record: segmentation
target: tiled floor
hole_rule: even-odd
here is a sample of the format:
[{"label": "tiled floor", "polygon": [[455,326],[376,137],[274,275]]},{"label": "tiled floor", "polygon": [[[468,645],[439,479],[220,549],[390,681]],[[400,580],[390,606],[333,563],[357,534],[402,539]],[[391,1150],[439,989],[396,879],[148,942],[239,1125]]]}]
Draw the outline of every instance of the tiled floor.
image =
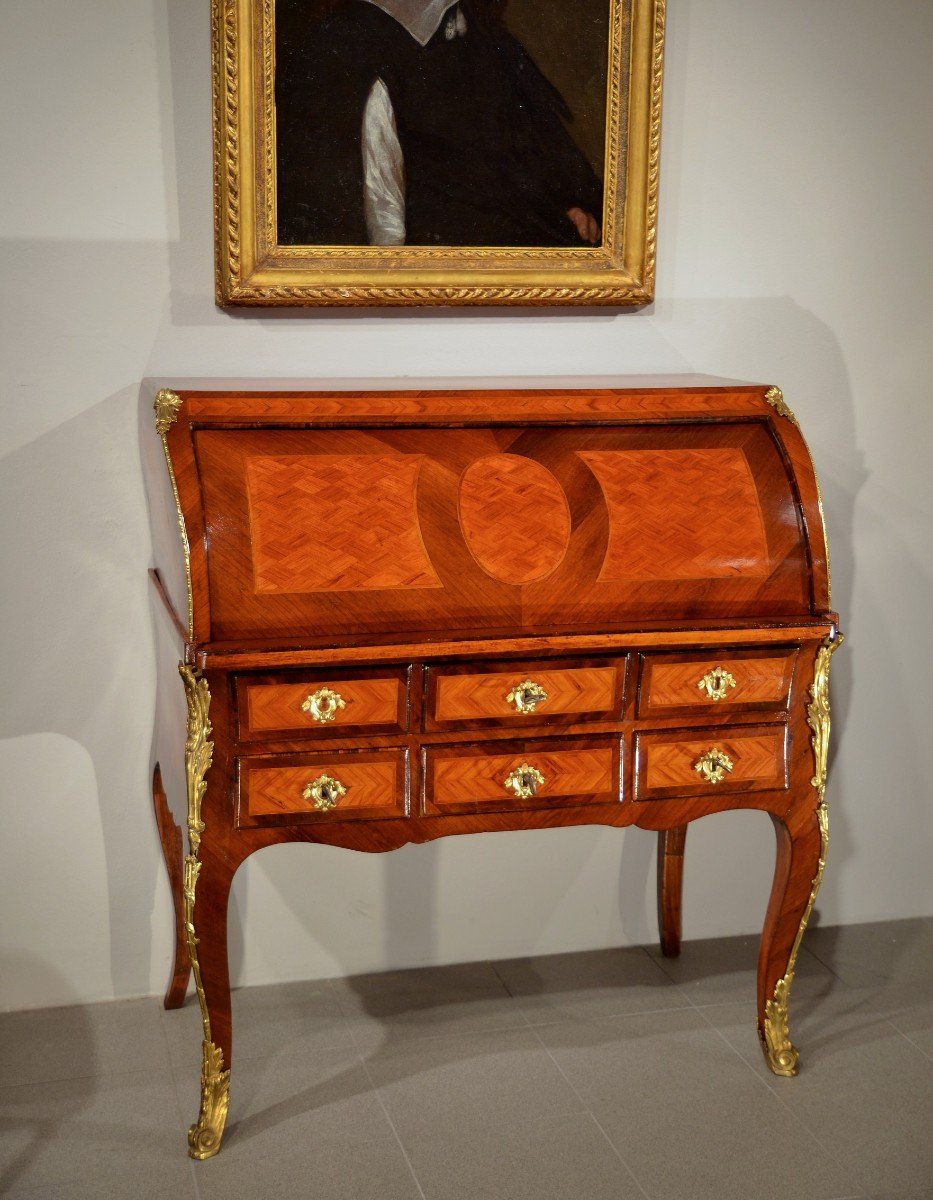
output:
[{"label": "tiled floor", "polygon": [[235,995],[236,1046],[230,1123],[221,1156],[201,1164],[186,1158],[184,1132],[197,1108],[200,1026],[196,1003],[165,1013],[155,999],[0,1016],[0,1196],[56,1199],[312,1197],[317,1200],[837,1200],[933,1200],[933,920],[810,930],[802,952],[791,1002],[793,1028],[804,1064],[797,1080],[776,1079],[764,1067],[754,1028],[755,938],[688,943],[679,961],[663,960],[654,947],[390,973],[360,978],[240,990]]}]

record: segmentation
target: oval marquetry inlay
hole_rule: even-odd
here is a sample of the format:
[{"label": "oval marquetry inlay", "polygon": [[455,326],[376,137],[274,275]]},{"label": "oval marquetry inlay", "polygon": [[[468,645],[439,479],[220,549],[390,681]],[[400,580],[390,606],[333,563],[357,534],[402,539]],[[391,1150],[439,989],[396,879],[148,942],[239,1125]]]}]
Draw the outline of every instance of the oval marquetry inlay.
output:
[{"label": "oval marquetry inlay", "polygon": [[571,520],[567,500],[559,483],[549,470],[531,459],[509,454],[496,454],[477,459],[462,474],[459,492],[459,520],[467,546],[480,567],[492,577],[503,582],[521,585],[541,580],[554,571],[564,558],[570,540]]}]

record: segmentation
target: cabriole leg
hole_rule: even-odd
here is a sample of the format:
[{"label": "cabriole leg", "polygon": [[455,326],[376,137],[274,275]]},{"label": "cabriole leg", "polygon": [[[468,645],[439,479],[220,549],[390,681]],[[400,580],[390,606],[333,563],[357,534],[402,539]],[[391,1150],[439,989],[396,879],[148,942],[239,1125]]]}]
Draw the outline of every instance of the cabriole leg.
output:
[{"label": "cabriole leg", "polygon": [[232,873],[226,866],[205,854],[200,861],[189,854],[185,866],[186,924],[189,948],[202,1017],[203,1033],[200,1112],[196,1123],[190,1128],[188,1136],[189,1155],[203,1161],[219,1152],[228,1112],[232,1037],[231,1013],[227,945],[227,912]]},{"label": "cabriole leg", "polygon": [[206,826],[201,813],[206,790],[205,778],[213,757],[212,728],[209,713],[211,699],[208,684],[200,672],[181,662],[179,666],[187,703],[187,733],[185,749],[185,765],[188,811],[189,854],[185,858],[183,892],[186,942],[202,1017],[203,1033],[200,1112],[188,1135],[189,1154],[196,1159],[208,1159],[219,1152],[228,1111],[231,1052],[230,992],[227,953],[227,909],[234,868],[211,853],[209,833],[202,848]]},{"label": "cabriole leg", "polygon": [[760,948],[758,971],[758,1029],[767,1063],[775,1074],[788,1077],[796,1074],[799,1055],[790,1038],[788,1004],[799,948],[822,877],[828,833],[825,807],[821,805],[817,813],[808,814],[804,827],[793,832],[785,823],[773,817],[778,841],[776,872]]},{"label": "cabriole leg", "polygon": [[811,729],[815,769],[810,783],[816,798],[814,808],[797,809],[782,820],[773,817],[778,843],[776,870],[760,948],[758,975],[758,1029],[767,1062],[775,1075],[795,1076],[800,1055],[790,1040],[788,1002],[799,950],[822,880],[828,847],[829,821],[825,799],[830,728],[829,669],[831,656],[843,640],[839,635],[824,642],[817,651],[808,707],[808,723]]},{"label": "cabriole leg", "polygon": [[681,825],[668,830],[661,830],[658,835],[657,866],[657,892],[659,928],[662,953],[667,957],[678,957],[681,949],[682,914],[683,862],[687,825]]},{"label": "cabriole leg", "polygon": [[190,965],[185,932],[183,885],[183,871],[184,855],[182,831],[174,819],[168,804],[162,780],[160,767],[157,763],[153,775],[153,804],[173,902],[175,921],[175,944],[172,971],[164,1000],[164,1007],[168,1009],[179,1008],[184,1001],[190,976]]}]

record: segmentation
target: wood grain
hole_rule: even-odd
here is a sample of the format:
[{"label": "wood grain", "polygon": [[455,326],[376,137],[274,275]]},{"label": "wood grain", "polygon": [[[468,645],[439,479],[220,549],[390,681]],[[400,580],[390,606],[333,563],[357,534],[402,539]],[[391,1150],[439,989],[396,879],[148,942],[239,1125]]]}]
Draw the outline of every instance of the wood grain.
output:
[{"label": "wood grain", "polygon": [[[520,636],[537,631],[612,632],[652,614],[654,624],[679,621],[802,618],[811,614],[806,549],[799,536],[801,517],[783,460],[762,422],[739,422],[696,428],[678,425],[650,427],[333,430],[198,429],[195,434],[208,543],[211,640],[239,642],[278,635],[293,643],[313,636],[328,644],[401,632],[429,640],[497,633]],[[503,492],[497,497],[503,536],[498,554],[481,566],[461,524],[460,481],[468,467],[498,453],[547,471],[560,487],[570,512],[571,528],[566,554],[552,552],[565,541],[565,517],[542,506],[540,519],[549,521],[545,558],[527,550],[527,571],[517,559],[509,568],[514,520]],[[656,504],[650,527],[624,526],[620,512],[609,508],[585,456],[599,454],[614,462],[665,463],[675,497],[683,456],[702,452],[726,451],[749,463],[768,533],[763,544],[754,528],[760,518],[729,492],[720,511],[714,500],[682,497],[680,507]],[[320,481],[329,473],[316,465],[358,464],[343,473],[334,495]],[[651,467],[652,492],[665,493],[661,468]],[[626,553],[643,564],[615,570]]]},{"label": "wood grain", "polygon": [[[274,765],[247,760],[241,762],[241,808],[248,817],[289,816],[301,814],[314,819],[342,820],[404,815],[406,808],[402,752],[388,753],[318,755],[287,765]],[[323,773],[337,780],[347,789],[335,808],[324,812],[315,809],[313,802],[302,795],[307,786]]]},{"label": "wood grain", "polygon": [[[702,710],[717,712],[769,708],[785,708],[788,702],[796,649],[776,653],[723,653],[716,657],[702,656],[645,656],[642,671],[638,710],[640,716],[669,714],[673,710],[688,712]],[[723,668],[731,674],[735,683],[721,700],[712,700],[698,683],[715,668]]]},{"label": "wood grain", "polygon": [[[544,718],[564,714],[617,715],[619,706],[615,701],[621,690],[616,665],[555,669],[517,666],[505,670],[465,674],[439,667],[434,674],[433,721],[438,724],[486,719],[531,725]],[[519,714],[506,698],[512,688],[529,678],[547,692],[547,699],[538,705],[533,713]]]},{"label": "wood grain", "polygon": [[497,580],[515,585],[539,581],[553,572],[563,559],[569,546],[571,521],[567,500],[559,483],[547,469],[534,460],[513,454],[483,456],[471,463],[461,476],[458,495],[458,512],[460,525],[467,547],[481,569]]},{"label": "wood grain", "polygon": [[[251,853],[274,844],[305,842],[378,853],[447,836],[590,825],[659,831],[659,920],[666,953],[679,945],[684,830],[693,819],[737,809],[768,811],[777,829],[778,856],[759,960],[759,1019],[785,971],[814,877],[821,846],[807,705],[817,646],[835,630],[820,502],[810,457],[796,424],[767,403],[765,386],[699,380],[598,388],[316,393],[182,392],[177,418],[166,434],[190,556],[192,627],[188,628],[182,543],[172,522],[162,446],[153,433],[143,461],[158,517],[153,526],[159,601],[177,619],[159,624],[160,639],[186,637],[176,656],[204,668],[212,696],[213,764],[208,773],[194,920],[212,1039],[232,1063],[226,908],[234,872]],[[357,692],[336,722],[305,732],[294,704],[324,683]],[[526,674],[547,688],[550,702],[530,718],[497,716],[492,707]],[[321,772],[342,779],[348,794],[331,813],[312,811],[300,792]],[[526,760],[546,777],[537,796],[520,801],[502,786],[506,774]],[[736,768],[721,784],[705,784],[692,765],[714,745],[729,754]],[[695,683],[716,664],[731,671],[740,686],[722,702],[709,702]],[[157,755],[177,771],[184,760],[184,730],[163,717]],[[160,695],[180,686],[170,654],[161,654]],[[177,861],[177,834],[165,823],[163,841]],[[179,872],[171,869],[172,896],[181,912]],[[185,790],[172,784],[170,799],[183,807]]]},{"label": "wood grain", "polygon": [[156,764],[153,774],[152,790],[155,815],[173,902],[174,926],[173,962],[169,981],[163,1003],[166,1010],[180,1007],[184,1002],[191,971],[185,932],[183,896],[183,835],[170,810],[163,784],[160,766]]},{"label": "wood grain", "polygon": [[745,576],[759,579],[770,574],[770,563],[759,496],[746,458],[742,450],[729,448],[622,451],[588,451],[580,455],[598,478],[608,510],[609,542],[599,573],[600,582],[631,580],[697,580]]},{"label": "wood grain", "polygon": [[[300,731],[305,734],[326,736],[338,729],[378,726],[389,729],[403,727],[399,718],[400,706],[404,699],[402,681],[396,677],[368,679],[305,680],[297,683],[245,684],[246,718],[243,736],[257,735],[274,731]],[[345,707],[335,709],[330,720],[318,723],[301,707],[320,687],[326,687],[345,700]]]},{"label": "wood grain", "polygon": [[[697,731],[687,735],[676,732],[659,734],[639,733],[636,740],[637,773],[635,800],[661,799],[670,796],[703,795],[716,791],[783,789],[786,785],[786,729],[781,726],[772,730],[758,728],[708,731],[704,734]],[[734,762],[733,770],[718,784],[707,783],[695,769],[695,763],[714,748],[724,752]]]},{"label": "wood grain", "polygon": [[657,890],[658,918],[661,948],[664,956],[672,958],[678,957],[681,949],[683,873],[687,825],[659,832],[657,847]]},{"label": "wood grain", "polygon": [[[523,807],[547,807],[555,802],[604,803],[620,799],[617,744],[607,741],[599,745],[578,745],[568,742],[526,743],[511,753],[485,753],[481,750],[432,748],[426,751],[426,811],[442,813],[480,805],[500,808]],[[545,778],[536,796],[528,800],[519,800],[504,784],[509,773],[524,763],[537,768]]]},{"label": "wood grain", "polygon": [[423,459],[421,455],[330,455],[251,456],[246,462],[247,484],[255,591],[262,593],[290,593],[429,588],[441,586],[420,537],[415,505],[417,482]]},{"label": "wood grain", "polygon": [[636,629],[610,634],[540,635],[520,637],[447,638],[437,642],[385,641],[374,639],[366,644],[282,647],[280,642],[268,639],[249,644],[215,643],[193,652],[192,661],[205,670],[244,670],[316,665],[323,663],[355,664],[363,662],[383,663],[419,657],[428,662],[468,656],[472,659],[514,654],[519,651],[539,655],[581,654],[589,651],[622,653],[628,649],[709,647],[724,643],[730,646],[815,638],[822,640],[839,628],[837,615],[828,613],[826,619],[806,624],[781,623],[755,624],[744,628],[715,622],[705,628],[681,623],[674,627],[646,632]]}]

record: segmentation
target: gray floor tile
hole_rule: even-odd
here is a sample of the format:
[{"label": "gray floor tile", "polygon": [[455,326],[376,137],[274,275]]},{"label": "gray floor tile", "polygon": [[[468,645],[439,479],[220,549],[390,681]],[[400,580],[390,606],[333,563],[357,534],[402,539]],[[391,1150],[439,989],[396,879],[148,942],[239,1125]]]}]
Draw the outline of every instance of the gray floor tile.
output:
[{"label": "gray floor tile", "polygon": [[345,988],[360,996],[419,993],[453,993],[468,996],[474,993],[502,993],[502,985],[492,965],[484,961],[378,972],[338,978],[331,981],[338,988]]},{"label": "gray floor tile", "polygon": [[[684,942],[680,956],[675,959],[664,958],[659,949],[649,948],[652,956],[659,966],[688,996],[695,1005],[717,1004],[744,1000],[754,1007],[756,999],[759,939],[756,935]],[[798,956],[795,989],[798,996],[825,994],[834,985],[834,977],[829,969],[809,954],[805,941]]]},{"label": "gray floor tile", "polygon": [[[885,1015],[875,1007],[869,990],[840,987],[826,997],[802,999],[796,995],[796,982],[789,998],[791,1035],[800,1055],[799,1076],[818,1070],[822,1062],[849,1055],[854,1040],[865,1042],[889,1039],[895,1031]],[[795,1082],[775,1076],[766,1064],[758,1036],[755,1011],[746,1005],[727,1004],[701,1008],[700,1012],[765,1081],[784,1096],[789,1082],[792,1089]]]},{"label": "gray floor tile", "polygon": [[0,1014],[0,1085],[9,1086],[124,1072],[164,1069],[168,1063],[168,1049],[159,1017],[160,1005],[156,999],[125,1001]]},{"label": "gray floor tile", "polygon": [[354,1039],[361,1050],[371,1054],[381,1048],[422,1039],[459,1033],[526,1027],[527,1023],[522,1012],[489,964],[467,964],[457,967],[445,967],[355,977],[331,981]]},{"label": "gray floor tile", "polygon": [[890,1192],[872,1195],[868,1200],[933,1200],[933,1187],[917,1190]]},{"label": "gray floor tile", "polygon": [[[335,1047],[352,1044],[353,1039],[333,987],[325,980],[236,989],[232,994],[234,1041],[234,1053],[236,1062],[267,1056],[289,1046]],[[201,1013],[196,997],[189,997],[181,1010],[162,1010],[162,1019],[173,1067],[181,1071],[199,1070],[202,1038]]]},{"label": "gray floor tile", "polygon": [[641,948],[625,948],[500,961],[493,966],[531,1024],[569,1019],[599,1017],[631,1012],[673,1009],[689,1006],[689,1000]]},{"label": "gray floor tile", "polygon": [[43,1083],[0,1090],[0,1195],[13,1195],[31,1188],[57,1189],[64,1195],[95,1195],[93,1188],[106,1188],[107,1195],[121,1197],[169,1195],[192,1196],[192,1178],[171,1075],[165,1067],[159,1072],[134,1073]]},{"label": "gray floor tile", "polygon": [[197,1189],[193,1172],[189,1170],[187,1182],[179,1175],[178,1182],[158,1175],[141,1178],[127,1176],[119,1180],[101,1179],[94,1181],[70,1182],[34,1187],[14,1187],[8,1192],[3,1192],[4,1200],[112,1200],[165,1200],[169,1197],[173,1200],[198,1200]]},{"label": "gray floor tile", "polygon": [[886,1012],[891,1023],[915,1045],[927,1057],[933,1060],[933,1000],[913,1004],[910,996],[902,994],[900,1004],[892,1003],[893,997],[888,997],[881,1011]]},{"label": "gray floor tile", "polygon": [[933,919],[914,919],[847,926],[819,927],[806,931],[806,947],[849,986],[874,986],[884,983],[895,983],[925,979],[933,982]]},{"label": "gray floor tile", "polygon": [[457,1035],[409,1043],[402,1048],[385,1050],[367,1059],[366,1067],[404,1144],[431,1131],[454,1134],[463,1123],[483,1119],[506,1126],[517,1120],[543,1118],[582,1111],[583,1105],[531,1029],[521,1029]]},{"label": "gray floor tile", "polygon": [[849,1163],[863,1192],[925,1187],[933,1176],[933,1064],[872,1006],[869,989],[852,987],[810,1007],[791,1003],[792,1035],[801,1055],[800,1075],[793,1081],[771,1075],[757,1050],[755,1032],[735,1005],[701,1010],[703,1015],[748,1059],[774,1093],[809,1128],[822,1145]]},{"label": "gray floor tile", "polygon": [[411,1162],[427,1200],[644,1200],[644,1195],[589,1114],[574,1114],[537,1121],[517,1120],[507,1124],[493,1123],[469,1124],[441,1135],[425,1133],[413,1139],[408,1148]]},{"label": "gray floor tile", "polygon": [[309,1050],[295,1056],[286,1053],[245,1062],[232,1074],[230,1119],[222,1151],[218,1157],[195,1165],[195,1177],[202,1198],[220,1197],[314,1196],[318,1200],[416,1200],[420,1195],[403,1152],[373,1088],[354,1051],[344,1048]]},{"label": "gray floor tile", "polygon": [[767,1200],[810,1200],[859,1194],[857,1180],[844,1164],[831,1159],[809,1133],[706,1022],[700,1012],[640,1014],[579,1024],[544,1026],[538,1032],[565,1074],[587,1103],[648,1196],[655,1200],[732,1200]]}]

